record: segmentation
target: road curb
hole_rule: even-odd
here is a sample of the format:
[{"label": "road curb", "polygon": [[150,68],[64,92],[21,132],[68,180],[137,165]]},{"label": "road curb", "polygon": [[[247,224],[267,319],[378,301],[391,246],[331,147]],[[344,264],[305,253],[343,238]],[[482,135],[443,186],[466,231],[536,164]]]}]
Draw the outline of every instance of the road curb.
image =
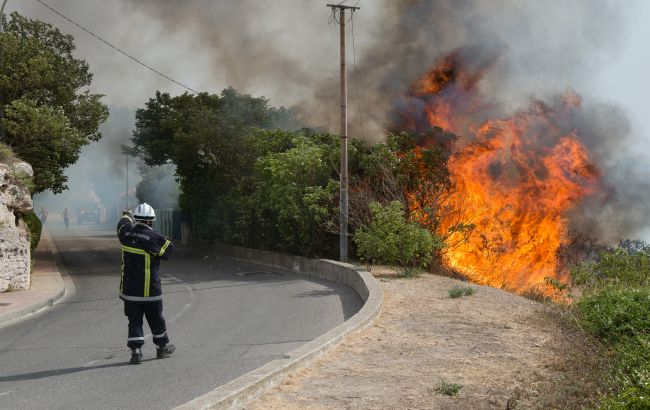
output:
[{"label": "road curb", "polygon": [[[25,307],[20,310],[3,313],[0,317],[0,328],[6,327],[16,323],[34,315],[41,313],[55,304],[64,298],[66,294],[66,285],[60,272],[60,265],[58,251],[53,241],[46,230],[43,229],[41,239],[37,248],[45,247],[48,249],[47,254],[54,259],[56,268],[48,272],[56,278],[57,285],[53,295],[37,301],[32,304]],[[36,273],[36,268],[30,275]],[[30,292],[28,290],[24,292]]]},{"label": "road curb", "polygon": [[[324,259],[318,260],[266,251],[262,251],[219,244],[209,246],[211,250],[234,259],[256,263],[328,280],[349,286],[356,291],[364,301],[363,307],[352,317],[338,326],[308,343],[284,355],[283,359],[276,359],[230,382],[175,408],[175,410],[196,410],[240,408],[282,382],[284,378],[299,369],[308,366],[329,350],[338,345],[346,335],[370,326],[379,315],[383,304],[383,292],[379,284],[371,274],[353,265]],[[193,244],[204,248],[205,244]]]}]

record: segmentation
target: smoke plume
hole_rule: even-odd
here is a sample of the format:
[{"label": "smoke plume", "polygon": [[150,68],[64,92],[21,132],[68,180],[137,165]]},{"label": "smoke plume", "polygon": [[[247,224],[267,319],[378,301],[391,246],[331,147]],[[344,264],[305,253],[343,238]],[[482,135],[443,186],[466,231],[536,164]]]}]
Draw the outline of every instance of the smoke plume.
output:
[{"label": "smoke plume", "polygon": [[[506,0],[360,0],[360,9],[348,23],[347,38],[348,45],[350,134],[371,141],[382,140],[415,80],[422,77],[436,60],[456,49],[475,54],[473,60],[490,64],[480,82],[481,100],[489,103],[490,116],[510,115],[536,99],[551,101],[571,88],[584,97],[578,124],[589,137],[584,142],[603,176],[609,195],[591,200],[571,218],[575,225],[610,241],[637,234],[640,221],[650,216],[646,180],[650,180],[647,160],[636,148],[638,141],[630,135],[631,127],[624,111],[592,99],[594,79],[606,62],[616,58],[617,48],[626,33],[626,11],[614,0],[589,0],[529,2]],[[103,13],[99,15],[93,2],[62,1],[56,5],[72,17],[83,17],[82,21],[158,68],[197,89],[216,93],[230,85],[245,93],[267,96],[273,105],[297,105],[304,123],[338,133],[339,100],[338,73],[338,26],[329,23],[327,1],[278,0],[274,1],[240,0],[236,2],[152,0],[123,0],[102,4]],[[176,93],[183,91],[153,75],[145,81],[139,67],[129,70],[129,64],[110,64],[119,57],[107,53],[101,57],[89,57],[100,91],[106,94],[108,101],[138,107],[159,88]],[[80,42],[80,51],[88,53],[102,46],[72,27],[71,31]],[[28,15],[47,15],[47,10],[25,4]]]},{"label": "smoke plume", "polygon": [[[414,81],[429,70],[433,62],[455,49],[474,54],[471,60],[489,66],[480,82],[481,99],[489,104],[489,116],[508,115],[529,104],[532,99],[552,100],[573,88],[585,97],[577,121],[594,162],[600,167],[608,195],[588,200],[572,217],[573,225],[610,242],[638,233],[638,222],[650,217],[647,194],[648,169],[643,158],[627,147],[635,146],[625,113],[613,106],[589,100],[592,85],[590,81],[600,66],[616,55],[615,47],[623,33],[624,15],[619,3],[607,0],[524,2],[512,0],[385,0],[360,3],[361,11],[355,14],[354,41],[352,35],[352,24],[348,23],[348,61],[350,65],[350,134],[372,141],[380,141],[395,122],[395,115]],[[324,24],[324,2],[302,2],[287,0],[268,2],[249,0],[226,3],[199,1],[181,4],[174,1],[139,1],[130,4],[162,21],[170,30],[192,30],[215,66],[215,74],[228,84],[247,92],[266,95],[275,103],[299,105],[306,123],[338,132],[338,29]]]}]

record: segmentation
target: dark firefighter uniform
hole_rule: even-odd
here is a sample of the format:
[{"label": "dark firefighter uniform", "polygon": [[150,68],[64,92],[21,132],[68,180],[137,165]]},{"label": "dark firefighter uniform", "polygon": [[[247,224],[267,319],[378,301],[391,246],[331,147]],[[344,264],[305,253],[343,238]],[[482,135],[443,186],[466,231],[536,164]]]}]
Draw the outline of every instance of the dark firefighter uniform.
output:
[{"label": "dark firefighter uniform", "polygon": [[129,321],[127,346],[132,349],[139,348],[144,344],[143,319],[144,314],[151,329],[154,343],[159,346],[163,346],[169,343],[165,321],[162,315],[162,292],[159,271],[160,259],[168,259],[173,249],[172,243],[149,226],[145,224],[133,221],[129,216],[125,215],[120,220],[117,226],[117,234],[121,244],[122,256],[122,270],[119,296],[124,302],[125,313]]}]

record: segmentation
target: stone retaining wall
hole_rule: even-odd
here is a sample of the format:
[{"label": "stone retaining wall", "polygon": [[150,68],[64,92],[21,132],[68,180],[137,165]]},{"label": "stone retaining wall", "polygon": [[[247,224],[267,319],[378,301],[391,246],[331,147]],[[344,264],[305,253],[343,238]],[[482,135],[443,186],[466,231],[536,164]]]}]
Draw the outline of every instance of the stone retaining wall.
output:
[{"label": "stone retaining wall", "polygon": [[33,210],[30,190],[24,185],[25,178],[30,178],[33,174],[31,166],[24,162],[13,162],[11,163],[0,163],[0,292],[11,290],[24,290],[29,288],[30,282],[30,233],[26,223],[16,216]]}]

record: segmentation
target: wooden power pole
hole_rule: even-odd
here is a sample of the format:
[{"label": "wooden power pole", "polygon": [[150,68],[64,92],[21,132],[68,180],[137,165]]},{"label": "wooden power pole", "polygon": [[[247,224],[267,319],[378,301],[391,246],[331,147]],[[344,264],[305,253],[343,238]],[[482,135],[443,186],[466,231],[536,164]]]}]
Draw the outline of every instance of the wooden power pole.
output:
[{"label": "wooden power pole", "polygon": [[345,29],[346,19],[346,10],[350,9],[353,12],[361,8],[352,6],[345,6],[341,4],[329,4],[326,6],[331,7],[335,16],[338,11],[338,21],[340,25],[340,108],[341,112],[340,127],[340,256],[339,260],[342,262],[348,262],[348,156],[348,140],[347,117],[347,84],[346,61]]}]

